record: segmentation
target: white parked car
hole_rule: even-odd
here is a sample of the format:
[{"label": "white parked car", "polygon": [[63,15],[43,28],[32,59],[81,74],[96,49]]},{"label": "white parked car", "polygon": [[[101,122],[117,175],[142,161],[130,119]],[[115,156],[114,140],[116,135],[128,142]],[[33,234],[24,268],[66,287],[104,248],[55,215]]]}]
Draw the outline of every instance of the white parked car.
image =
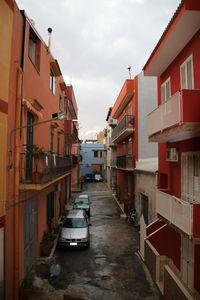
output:
[{"label": "white parked car", "polygon": [[64,247],[89,247],[90,243],[89,230],[89,226],[92,224],[89,224],[87,215],[85,211],[84,210],[76,209],[72,209],[67,213],[66,217],[64,217],[60,233],[59,240],[59,246]]},{"label": "white parked car", "polygon": [[101,174],[95,174],[94,176],[94,180],[98,182],[104,181],[103,180],[103,178]]}]

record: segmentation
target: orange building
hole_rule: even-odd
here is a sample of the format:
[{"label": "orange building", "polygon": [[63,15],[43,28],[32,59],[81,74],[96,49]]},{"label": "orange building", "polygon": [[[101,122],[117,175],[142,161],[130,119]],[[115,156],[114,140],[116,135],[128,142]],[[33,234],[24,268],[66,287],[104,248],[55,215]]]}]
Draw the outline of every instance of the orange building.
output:
[{"label": "orange building", "polygon": [[[10,81],[9,90],[7,82],[7,97],[0,97],[9,104],[1,107],[8,107],[8,148],[7,197],[5,218],[6,222],[5,231],[5,243],[6,247],[5,264],[5,299],[19,299],[19,289],[25,276],[32,266],[36,257],[40,256],[40,245],[45,230],[54,231],[57,227],[58,220],[71,196],[71,179],[72,159],[71,152],[72,144],[79,142],[77,130],[73,131],[74,125],[73,119],[77,119],[77,106],[72,86],[66,86],[57,60],[53,57],[49,48],[44,42],[27,16],[24,11],[20,11],[14,2],[13,7],[13,25],[10,20],[10,47],[12,41]],[[6,162],[6,143],[4,140],[5,150],[3,161]],[[4,168],[3,174],[6,174],[6,165],[1,164]],[[67,117],[67,120],[60,120],[60,116]],[[3,176],[0,184],[4,184],[5,176]],[[7,67],[9,73],[9,59],[7,59]],[[73,97],[68,97],[69,90]],[[3,205],[1,214],[4,215]],[[5,119],[6,113],[2,111]],[[6,131],[4,129],[5,136],[6,140]]]},{"label": "orange building", "polygon": [[0,143],[1,147],[0,156],[0,299],[4,299],[5,271],[5,246],[4,242],[5,238],[5,226],[6,204],[6,176],[5,176],[7,168],[6,162],[7,152],[8,111],[9,89],[10,80],[9,82],[10,73],[11,55],[12,32],[13,24],[13,1],[8,1],[0,0],[0,35],[4,41],[0,45],[0,75],[1,79],[0,86]]}]

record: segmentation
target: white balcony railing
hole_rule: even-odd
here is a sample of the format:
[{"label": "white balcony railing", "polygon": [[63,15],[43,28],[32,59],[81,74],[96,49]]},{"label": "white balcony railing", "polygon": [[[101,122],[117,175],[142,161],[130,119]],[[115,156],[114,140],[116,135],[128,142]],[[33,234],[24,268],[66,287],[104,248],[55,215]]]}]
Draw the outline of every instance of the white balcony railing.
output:
[{"label": "white balcony railing", "polygon": [[178,92],[173,95],[164,103],[159,106],[153,111],[148,115],[148,135],[150,136],[154,134],[177,124],[181,121],[181,96],[180,92]]},{"label": "white balcony railing", "polygon": [[159,190],[157,190],[156,195],[156,205],[157,213],[174,225],[190,236],[192,235],[193,213],[193,209],[192,204],[175,197],[175,196],[165,193]]}]

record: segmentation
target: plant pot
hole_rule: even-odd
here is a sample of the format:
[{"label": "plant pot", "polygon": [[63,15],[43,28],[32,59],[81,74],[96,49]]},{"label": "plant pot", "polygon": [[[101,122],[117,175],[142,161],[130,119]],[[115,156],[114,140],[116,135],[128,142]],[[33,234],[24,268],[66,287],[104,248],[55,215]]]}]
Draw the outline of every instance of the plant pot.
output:
[{"label": "plant pot", "polygon": [[32,183],[38,184],[41,183],[42,175],[42,173],[37,172],[33,172],[31,175],[31,179]]},{"label": "plant pot", "polygon": [[32,292],[32,289],[30,288],[20,288],[19,293],[19,298],[20,300],[24,300],[28,299]]},{"label": "plant pot", "polygon": [[45,242],[41,242],[40,245],[40,250],[41,256],[49,256],[53,247],[53,240],[51,241]]}]

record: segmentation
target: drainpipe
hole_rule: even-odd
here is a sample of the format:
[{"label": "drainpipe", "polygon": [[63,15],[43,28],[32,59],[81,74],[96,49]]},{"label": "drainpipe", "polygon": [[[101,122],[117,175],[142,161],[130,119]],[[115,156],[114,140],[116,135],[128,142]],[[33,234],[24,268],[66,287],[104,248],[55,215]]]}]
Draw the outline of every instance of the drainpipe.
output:
[{"label": "drainpipe", "polygon": [[[19,295],[20,279],[20,218],[20,214],[19,183],[20,179],[19,178],[20,152],[20,146],[21,134],[22,136],[21,130],[15,132],[14,151],[14,158],[13,156],[14,162],[14,248],[14,299],[18,299]],[[22,108],[23,93],[24,79],[23,75],[25,62],[25,54],[26,32],[26,19],[25,12],[21,11],[22,16],[23,20],[22,44],[21,57],[21,61],[20,65],[17,69],[17,90],[15,118],[15,128],[20,127],[23,121]]]}]

